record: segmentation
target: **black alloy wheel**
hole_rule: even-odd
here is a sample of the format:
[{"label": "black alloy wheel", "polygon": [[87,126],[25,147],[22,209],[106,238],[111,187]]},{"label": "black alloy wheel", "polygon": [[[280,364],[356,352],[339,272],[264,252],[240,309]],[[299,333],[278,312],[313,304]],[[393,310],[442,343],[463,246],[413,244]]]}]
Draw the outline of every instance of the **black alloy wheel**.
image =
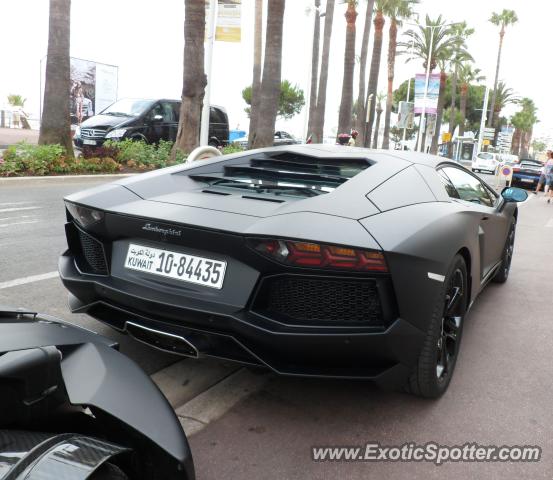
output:
[{"label": "black alloy wheel", "polygon": [[504,249],[501,264],[498,270],[493,279],[494,282],[499,283],[504,283],[508,278],[512,261],[514,249],[514,245],[516,233],[516,224],[513,218],[511,222]]}]

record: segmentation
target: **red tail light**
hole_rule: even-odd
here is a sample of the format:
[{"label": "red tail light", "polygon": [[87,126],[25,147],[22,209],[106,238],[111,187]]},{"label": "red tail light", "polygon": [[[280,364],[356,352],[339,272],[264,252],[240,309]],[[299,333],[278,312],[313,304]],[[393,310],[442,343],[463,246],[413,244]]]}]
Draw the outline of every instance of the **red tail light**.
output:
[{"label": "red tail light", "polygon": [[284,240],[260,239],[248,239],[249,244],[254,250],[283,264],[306,267],[340,269],[357,271],[388,272],[386,261],[381,252],[357,249],[341,246]]}]

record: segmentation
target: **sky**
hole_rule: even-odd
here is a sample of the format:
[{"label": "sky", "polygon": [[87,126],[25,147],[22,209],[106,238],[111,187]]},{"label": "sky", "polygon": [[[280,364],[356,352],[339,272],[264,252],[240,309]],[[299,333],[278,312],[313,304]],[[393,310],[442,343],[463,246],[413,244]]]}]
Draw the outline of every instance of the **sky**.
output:
[{"label": "sky", "polygon": [[[180,98],[182,83],[184,34],[184,0],[72,0],[71,23],[71,56],[119,66],[118,97]],[[416,9],[422,22],[427,12],[432,18],[440,14],[449,22],[465,21],[477,31],[468,41],[468,48],[489,85],[493,85],[500,30],[488,21],[492,13],[507,8],[515,10],[520,22],[508,28],[505,37],[500,76],[518,95],[532,98],[537,105],[540,122],[535,129],[535,137],[544,137],[553,145],[553,112],[549,107],[553,79],[548,66],[553,2],[540,0],[521,2],[517,0],[421,0]],[[27,99],[25,110],[35,117],[39,115],[40,93],[40,61],[46,56],[48,35],[48,0],[0,0],[1,35],[0,50],[0,107],[9,93],[19,94]],[[231,128],[247,129],[248,120],[240,91],[252,81],[254,0],[242,0],[242,43],[216,42],[213,57],[211,104],[226,106]],[[282,77],[303,88],[307,98],[311,57],[313,17],[308,11],[314,0],[287,0],[285,12]],[[347,7],[337,1],[334,18],[330,63],[325,134],[331,135],[337,123],[341,92],[346,23],[343,15]],[[398,57],[394,87],[424,69],[420,62],[405,63],[404,57]],[[305,127],[305,109],[290,121],[277,120],[277,127],[301,137]],[[383,53],[378,91],[386,91],[387,22],[385,26]],[[357,24],[357,52],[360,48],[366,1],[360,0]],[[517,107],[511,107],[503,112],[509,117]],[[358,83],[358,69],[356,65],[355,91]],[[372,49],[372,38],[369,47],[369,62]]]}]

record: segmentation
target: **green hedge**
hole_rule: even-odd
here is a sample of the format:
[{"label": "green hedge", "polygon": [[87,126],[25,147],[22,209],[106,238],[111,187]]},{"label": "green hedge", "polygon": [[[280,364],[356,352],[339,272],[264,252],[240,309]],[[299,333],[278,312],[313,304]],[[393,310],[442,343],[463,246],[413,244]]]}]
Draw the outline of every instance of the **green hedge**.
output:
[{"label": "green hedge", "polygon": [[75,158],[66,155],[64,148],[59,145],[31,145],[24,142],[10,146],[0,158],[0,176],[45,175],[56,175],[82,173],[102,173],[143,171],[161,168],[185,161],[186,156],[177,150],[176,161],[169,159],[173,143],[162,141],[157,145],[149,145],[144,142],[125,140],[120,142],[106,142],[103,147],[92,150],[84,150],[82,157]]}]

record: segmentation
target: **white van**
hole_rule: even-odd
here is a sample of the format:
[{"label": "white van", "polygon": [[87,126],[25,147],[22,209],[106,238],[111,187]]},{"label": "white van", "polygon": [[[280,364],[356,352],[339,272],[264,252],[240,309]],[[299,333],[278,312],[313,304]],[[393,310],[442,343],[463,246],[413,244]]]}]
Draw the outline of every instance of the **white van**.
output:
[{"label": "white van", "polygon": [[475,172],[486,171],[490,173],[495,174],[499,166],[500,162],[500,155],[496,153],[480,152],[472,162],[472,171]]}]

